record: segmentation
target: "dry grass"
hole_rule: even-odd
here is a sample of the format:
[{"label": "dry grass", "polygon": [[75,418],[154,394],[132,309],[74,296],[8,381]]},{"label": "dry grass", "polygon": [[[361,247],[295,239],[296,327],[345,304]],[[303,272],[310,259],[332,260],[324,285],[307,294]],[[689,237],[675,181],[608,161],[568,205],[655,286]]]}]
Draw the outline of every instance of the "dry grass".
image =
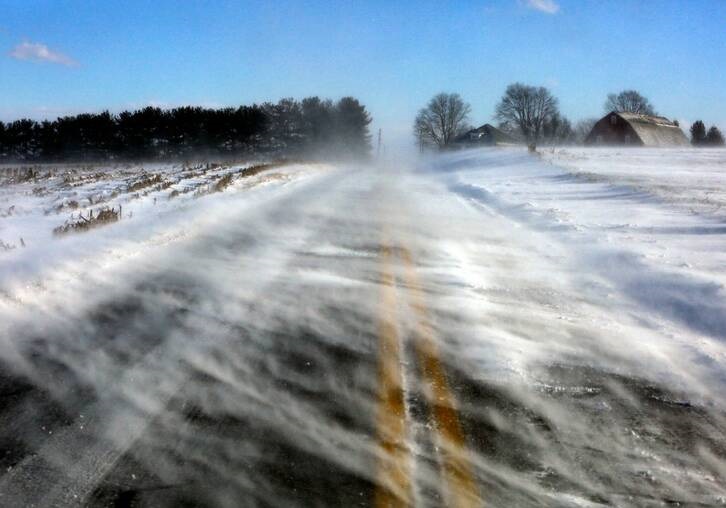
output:
[{"label": "dry grass", "polygon": [[12,250],[16,249],[16,245],[12,244],[5,243],[4,241],[0,240],[0,251],[6,252]]},{"label": "dry grass", "polygon": [[203,184],[196,188],[196,189],[193,195],[194,198],[198,198],[212,193],[208,184]]},{"label": "dry grass", "polygon": [[68,188],[73,188],[85,185],[86,184],[110,178],[109,173],[99,172],[80,172],[84,170],[71,169],[67,171],[63,178],[63,185]]},{"label": "dry grass", "polygon": [[212,184],[201,185],[194,194],[195,198],[200,197],[217,192],[222,192],[233,182],[235,178],[246,178],[258,175],[268,170],[288,164],[290,162],[284,161],[276,162],[259,164],[239,169],[235,171],[223,175]]},{"label": "dry grass", "polygon": [[218,180],[216,182],[213,188],[213,192],[221,192],[232,183],[233,179],[233,173],[227,173]]},{"label": "dry grass", "polygon": [[95,216],[92,210],[86,218],[81,212],[76,220],[73,216],[66,223],[53,229],[53,233],[57,236],[64,235],[69,233],[86,231],[90,229],[118,221],[121,217],[121,207],[117,210],[110,208],[106,208],[99,210]]},{"label": "dry grass", "polygon": [[156,174],[152,175],[145,176],[133,183],[128,186],[127,191],[128,193],[132,193],[153,185],[162,184],[162,178],[160,174]]},{"label": "dry grass", "polygon": [[170,187],[175,183],[173,180],[165,180],[160,184],[156,186],[154,190],[156,191],[160,191],[165,190]]},{"label": "dry grass", "polygon": [[175,189],[169,194],[168,199],[173,199],[181,195],[190,193],[196,190],[198,194],[201,189],[199,188],[203,187],[206,192],[206,184],[201,184],[196,186],[187,186],[180,190]]},{"label": "dry grass", "polygon": [[274,163],[269,163],[254,165],[244,169],[242,172],[242,177],[251,177],[270,169],[284,165],[284,162],[272,162]]},{"label": "dry grass", "polygon": [[45,210],[44,214],[49,215],[53,213],[58,214],[62,212],[67,209],[76,210],[81,207],[80,203],[77,200],[74,199],[61,203],[49,209]]},{"label": "dry grass", "polygon": [[22,183],[36,180],[40,177],[40,173],[38,168],[28,168],[30,169],[25,169],[16,175],[15,180],[16,183]]},{"label": "dry grass", "polygon": [[219,177],[218,177],[211,182],[204,183],[198,187],[194,194],[195,198],[201,197],[210,194],[223,191],[227,187],[232,183],[234,173],[228,173]]},{"label": "dry grass", "polygon": [[47,174],[41,174],[40,167],[36,166],[31,167],[25,166],[19,167],[3,168],[1,176],[0,185],[6,186],[23,183],[39,181],[52,175],[49,171]]},{"label": "dry grass", "polygon": [[180,174],[180,178],[183,179],[197,178],[198,177],[203,176],[213,168],[208,164],[199,164],[187,167],[185,164],[184,172]]}]

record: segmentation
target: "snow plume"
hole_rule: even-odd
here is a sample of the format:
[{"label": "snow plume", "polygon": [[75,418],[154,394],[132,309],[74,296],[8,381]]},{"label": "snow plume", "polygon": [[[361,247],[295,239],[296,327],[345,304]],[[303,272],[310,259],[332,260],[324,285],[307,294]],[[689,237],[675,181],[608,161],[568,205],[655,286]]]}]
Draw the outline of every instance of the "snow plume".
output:
[{"label": "snow plume", "polygon": [[[55,239],[28,230],[46,228],[58,215],[34,214],[25,194],[31,184],[1,196],[3,204],[17,202],[1,234],[24,235],[26,246],[7,251],[0,275],[0,319],[5,325],[0,335],[1,387],[11,374],[59,400],[74,424],[68,427],[57,421],[16,434],[25,449],[36,449],[0,480],[0,492],[39,504],[66,504],[66,496],[94,497],[94,488],[134,443],[141,447],[133,474],[140,475],[139,466],[153,473],[152,486],[186,483],[210,474],[214,485],[194,487],[205,505],[236,505],[241,498],[252,496],[274,505],[285,505],[286,489],[269,483],[281,440],[288,449],[286,461],[311,455],[308,463],[334,462],[363,484],[372,448],[356,422],[355,433],[344,424],[345,412],[372,404],[357,391],[349,391],[351,376],[370,374],[370,365],[360,360],[374,345],[375,325],[364,318],[375,313],[376,289],[367,278],[375,276],[375,251],[354,252],[353,246],[376,245],[378,228],[361,236],[354,227],[357,214],[341,222],[336,213],[353,205],[347,192],[331,193],[330,189],[355,182],[345,169],[328,176],[325,166],[289,166],[244,179],[244,171],[222,192],[206,194],[212,173],[229,174],[239,168],[183,171],[193,175],[161,191],[149,186],[125,197],[122,221],[83,233]],[[43,462],[63,466],[44,470],[45,489],[21,490],[20,477]],[[73,197],[86,207],[86,192],[98,199],[113,185],[107,175],[100,183],[76,184]],[[22,407],[6,406],[2,418],[16,426],[41,408],[30,402]],[[171,179],[180,169],[146,168]],[[360,270],[357,275],[344,272],[349,256]],[[318,401],[315,392],[334,390],[330,401]],[[49,185],[37,184],[36,205]],[[238,439],[245,434],[253,439],[246,444]],[[342,370],[334,358],[352,367]]]},{"label": "snow plume", "polygon": [[[370,505],[381,451],[376,426],[380,382],[381,329],[386,312],[395,316],[405,397],[417,500],[422,505],[444,505],[438,494],[440,449],[426,408],[430,389],[416,352],[422,332],[434,337],[469,447],[472,470],[487,506],[645,506],[658,503],[716,505],[726,496],[724,478],[726,323],[724,318],[722,226],[662,202],[645,190],[601,179],[613,167],[614,152],[582,176],[547,163],[521,149],[456,151],[427,161],[422,172],[401,161],[386,168],[293,166],[258,175],[258,180],[235,179],[222,193],[188,192],[238,168],[188,169],[171,187],[144,195],[146,187],[127,193],[121,222],[56,240],[25,234],[26,246],[1,253],[0,350],[6,370],[38,388],[23,404],[8,404],[1,416],[15,463],[0,481],[0,493],[20,492],[27,505],[69,505],[74,495],[92,505],[109,505],[108,492],[142,492],[148,506],[214,505],[323,506]],[[0,237],[15,238],[31,223],[44,226],[57,215],[33,214],[32,200],[47,199],[48,184],[24,182],[15,192],[0,193]],[[77,175],[64,198],[88,205],[87,195],[115,189],[106,177],[93,184]],[[704,172],[703,152],[669,153],[673,163]],[[156,167],[164,182],[180,168]],[[583,166],[594,155],[577,153]],[[653,163],[658,153],[638,152]],[[396,303],[381,313],[382,300]],[[392,260],[385,268],[384,245]]]},{"label": "snow plume", "polygon": [[[568,150],[541,156],[572,169],[549,165],[521,150],[494,149],[462,152],[433,159],[431,171],[445,187],[488,219],[478,228],[427,203],[425,216],[442,218],[441,228],[428,226],[442,241],[449,234],[446,274],[433,271],[428,275],[451,278],[458,270],[468,289],[439,302],[441,315],[456,314],[457,318],[443,326],[454,339],[449,345],[472,364],[464,370],[483,380],[492,394],[481,418],[500,431],[514,429],[505,441],[511,446],[519,442],[537,457],[539,481],[530,482],[526,473],[508,469],[505,482],[521,492],[550,485],[559,493],[556,501],[539,503],[560,506],[590,506],[590,502],[639,507],[659,498],[681,503],[720,503],[726,491],[723,474],[726,464],[720,442],[726,434],[724,415],[726,378],[723,367],[726,357],[726,302],[721,201],[722,173],[724,150],[708,153],[691,150]],[[549,423],[531,435],[522,416],[531,409]],[[579,485],[586,498],[566,497],[564,482]],[[584,454],[573,462],[570,445],[561,448],[556,442],[580,443]],[[485,453],[479,466],[491,473],[502,468]],[[527,502],[504,496],[491,504],[530,506]],[[683,447],[683,438],[692,431],[700,444]]]},{"label": "snow plume", "polygon": [[9,54],[12,58],[19,60],[50,63],[62,65],[68,67],[76,67],[80,64],[76,60],[61,52],[50,49],[46,44],[24,41],[11,50]]}]

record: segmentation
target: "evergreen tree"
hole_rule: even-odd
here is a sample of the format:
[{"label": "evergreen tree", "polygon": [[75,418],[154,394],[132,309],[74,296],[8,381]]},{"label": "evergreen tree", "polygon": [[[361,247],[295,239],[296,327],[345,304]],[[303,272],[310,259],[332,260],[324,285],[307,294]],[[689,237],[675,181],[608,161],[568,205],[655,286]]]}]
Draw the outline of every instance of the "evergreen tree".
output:
[{"label": "evergreen tree", "polygon": [[722,134],[716,126],[712,126],[709,130],[706,137],[706,144],[713,146],[724,146],[724,139]]},{"label": "evergreen tree", "polygon": [[706,140],[706,129],[704,123],[700,120],[696,120],[692,125],[690,129],[691,137],[691,141],[692,145],[696,146],[704,144]]},{"label": "evergreen tree", "polygon": [[5,125],[1,120],[0,123],[0,160],[2,160],[5,155],[5,149],[6,145],[5,136],[5,132],[6,130]]},{"label": "evergreen tree", "polygon": [[303,121],[301,107],[300,103],[291,98],[285,98],[280,100],[277,104],[265,103],[263,107],[269,120],[268,134],[270,145],[270,149],[274,151],[283,151],[293,154],[297,154],[301,147],[303,134],[302,133]]},{"label": "evergreen tree", "polygon": [[313,153],[319,152],[330,145],[335,131],[334,121],[335,113],[335,107],[331,100],[322,100],[316,96],[303,99],[301,104],[303,120],[302,132],[310,149]]},{"label": "evergreen tree", "polygon": [[332,148],[356,157],[366,157],[370,149],[368,126],[371,120],[363,105],[349,96],[336,103],[311,96],[301,102],[291,98],[282,99],[278,103],[213,109],[189,106],[165,110],[149,107],[134,111],[125,111],[115,115],[108,112],[61,117],[53,121],[38,122],[26,119],[0,124],[0,160],[101,160],[109,158],[146,159],[248,153],[263,151],[281,155],[304,156],[320,156],[333,153]]},{"label": "evergreen tree", "polygon": [[350,155],[356,158],[364,158],[369,154],[371,147],[370,143],[369,126],[371,122],[371,118],[366,109],[358,100],[352,97],[344,97],[337,102],[335,110],[335,119],[336,135],[339,145],[342,150],[341,155]]}]

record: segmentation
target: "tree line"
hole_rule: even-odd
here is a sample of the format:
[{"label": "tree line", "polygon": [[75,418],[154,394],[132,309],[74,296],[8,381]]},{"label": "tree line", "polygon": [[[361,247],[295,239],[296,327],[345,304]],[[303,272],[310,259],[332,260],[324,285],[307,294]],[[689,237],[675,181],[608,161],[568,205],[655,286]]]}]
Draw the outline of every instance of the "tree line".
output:
[{"label": "tree line", "polygon": [[[547,88],[531,86],[520,83],[515,83],[508,86],[502,98],[496,107],[495,116],[499,122],[499,129],[517,138],[530,143],[545,142],[555,144],[574,142],[582,128],[578,125],[573,127],[572,123],[560,113],[558,100]],[[414,122],[414,133],[420,146],[444,149],[453,143],[457,137],[471,129],[468,117],[472,107],[457,94],[440,93],[433,97],[426,106],[419,111]]]},{"label": "tree line", "polygon": [[[494,116],[498,121],[498,128],[513,137],[529,144],[574,144],[583,142],[598,119],[590,118],[579,121],[574,125],[560,112],[558,99],[545,87],[514,83],[508,86],[496,107]],[[471,129],[468,119],[471,108],[457,93],[440,93],[433,97],[426,106],[419,111],[414,122],[414,134],[420,147],[433,147],[444,149],[451,145],[459,136]],[[609,94],[604,104],[604,112],[617,111],[656,116],[655,109],[649,100],[636,90],[624,90],[617,94]],[[724,138],[715,126],[706,131],[704,123],[698,120],[691,128],[692,144],[696,146],[716,146],[724,144]]]},{"label": "tree line", "polygon": [[128,159],[167,159],[203,156],[234,156],[248,154],[268,154],[292,156],[327,157],[350,156],[356,158],[367,158],[371,149],[369,129],[371,118],[364,105],[351,96],[335,101],[310,96],[300,101],[290,98],[282,99],[276,103],[222,108],[206,108],[190,106],[167,109],[152,107],[112,114],[107,111],[60,117],[55,120],[38,121],[22,119],[6,123],[0,122],[0,161],[42,161]]},{"label": "tree line", "polygon": [[692,146],[724,146],[724,138],[719,129],[715,126],[712,126],[707,132],[705,125],[702,120],[697,120],[692,125],[690,129]]}]

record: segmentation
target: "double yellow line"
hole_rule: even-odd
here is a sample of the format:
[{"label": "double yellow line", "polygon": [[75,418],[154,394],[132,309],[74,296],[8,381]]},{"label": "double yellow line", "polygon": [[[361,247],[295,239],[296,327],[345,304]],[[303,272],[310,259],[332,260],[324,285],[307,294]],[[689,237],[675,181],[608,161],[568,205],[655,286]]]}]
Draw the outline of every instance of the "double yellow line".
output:
[{"label": "double yellow line", "polygon": [[427,385],[428,401],[437,444],[440,451],[440,462],[446,505],[459,508],[470,508],[482,506],[457,409],[456,398],[448,384],[425,301],[423,289],[410,251],[402,246],[394,250],[384,241],[381,253],[381,319],[379,329],[379,394],[376,423],[379,443],[383,453],[378,463],[375,506],[381,508],[394,508],[411,506],[413,502],[411,474],[412,459],[407,441],[407,422],[403,381],[401,342],[396,326],[397,296],[393,258],[396,251],[404,267],[403,278],[416,319],[413,335],[414,346],[421,376]]},{"label": "double yellow line", "polygon": [[376,507],[397,508],[411,505],[410,456],[406,439],[406,419],[405,400],[403,390],[403,373],[401,363],[401,343],[396,326],[397,302],[392,260],[392,249],[387,245],[383,245],[381,255],[382,264],[380,310],[381,319],[379,329],[379,390],[376,426],[378,433],[378,438],[383,454],[379,460],[375,503]]}]

